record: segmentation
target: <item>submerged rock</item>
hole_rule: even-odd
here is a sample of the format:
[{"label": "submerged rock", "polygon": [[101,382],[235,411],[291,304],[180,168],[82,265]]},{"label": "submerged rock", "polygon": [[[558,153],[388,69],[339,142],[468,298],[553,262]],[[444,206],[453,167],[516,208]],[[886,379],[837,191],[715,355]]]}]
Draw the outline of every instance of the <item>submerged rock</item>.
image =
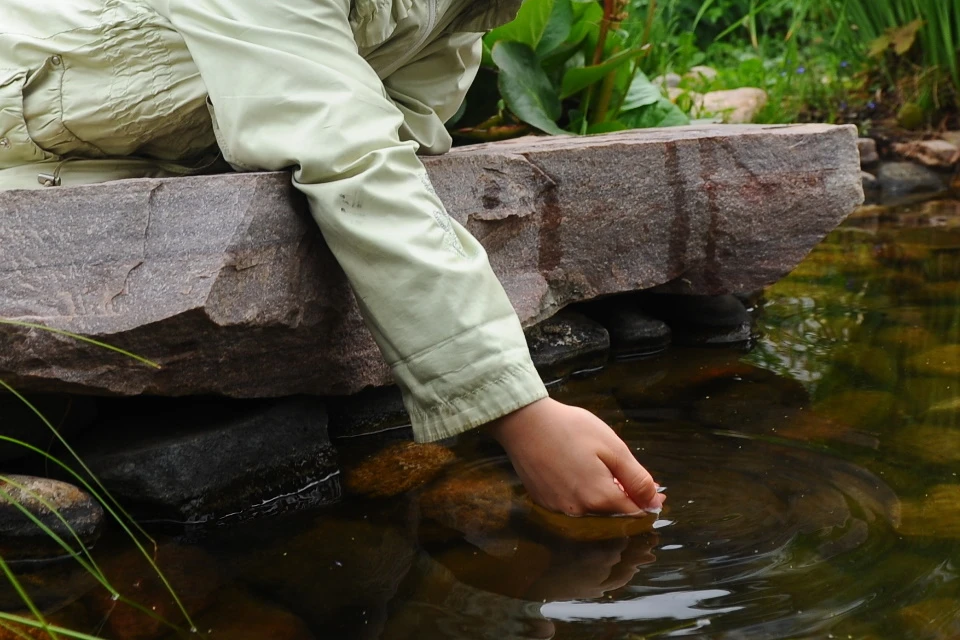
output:
[{"label": "submerged rock", "polygon": [[897,529],[902,535],[922,537],[956,539],[960,539],[960,485],[954,484],[936,485],[928,490],[922,498],[902,502],[902,521]]},{"label": "submerged rock", "polygon": [[199,632],[213,640],[314,640],[315,636],[301,618],[276,604],[257,598],[247,592],[237,588],[230,588],[218,593],[217,603],[196,622]]},{"label": "submerged rock", "polygon": [[934,464],[946,464],[960,462],[960,429],[951,427],[945,427],[930,425],[920,425],[903,428],[892,441],[892,446],[896,449],[907,453]]},{"label": "submerged rock", "polygon": [[[110,593],[101,587],[84,599],[93,617],[102,622],[111,635],[119,640],[153,640],[177,628],[188,631],[189,625],[167,587],[138,550],[133,548],[99,561],[108,581],[125,597],[140,605],[141,609],[114,599]],[[210,607],[217,599],[217,593],[223,583],[213,558],[198,548],[163,542],[155,550],[148,546],[148,551],[191,618]]]},{"label": "submerged rock", "polygon": [[896,614],[903,629],[903,638],[938,640],[955,640],[960,637],[960,600],[948,598],[939,598],[928,600],[924,600],[900,609]]},{"label": "submerged rock", "polygon": [[957,378],[960,374],[960,344],[946,344],[929,349],[910,358],[907,362],[910,369],[917,373],[926,375],[950,377]]},{"label": "submerged rock", "polygon": [[525,503],[524,515],[534,526],[548,533],[567,539],[580,542],[589,542],[628,538],[653,532],[653,525],[659,516],[652,514],[633,517],[612,517],[594,516],[574,517],[549,511],[534,504],[527,499]]},{"label": "submerged rock", "polygon": [[[45,620],[50,625],[83,633],[95,632],[94,625],[83,606],[75,603],[53,613],[43,615]],[[50,640],[51,635],[42,629],[30,625],[15,623],[5,623],[7,627],[0,627],[0,640]],[[14,611],[14,614],[28,620],[37,620],[29,611]],[[61,634],[56,637],[66,637]]]},{"label": "submerged rock", "polygon": [[89,466],[116,498],[151,517],[198,523],[215,521],[230,522],[335,502],[342,496],[334,449],[327,438],[325,405],[305,398],[259,403],[221,402],[177,404],[171,401],[124,415],[123,419],[102,425],[80,453]]},{"label": "submerged rock", "polygon": [[[67,556],[67,552],[19,509],[17,504],[23,507],[71,546],[76,547],[75,532],[84,545],[91,546],[98,539],[104,523],[104,510],[90,495],[70,484],[48,479],[14,475],[0,477],[0,490],[8,495],[0,495],[0,555],[7,561],[52,559]],[[65,519],[66,525],[57,515]]]},{"label": "submerged rock", "polygon": [[456,455],[445,447],[435,444],[418,444],[411,442],[404,442],[389,446],[364,460],[355,467],[347,470],[345,480],[346,486],[351,492],[372,497],[392,497],[419,488],[437,476],[456,459]]},{"label": "submerged rock", "polygon": [[240,580],[256,593],[267,593],[304,619],[312,629],[323,630],[325,638],[379,638],[390,607],[397,602],[397,590],[413,565],[417,550],[413,535],[397,527],[367,516],[349,519],[330,514],[307,518],[308,514],[298,514],[282,521],[283,535],[278,537],[271,523],[255,523],[230,531],[223,544],[246,550],[237,557],[233,567]]},{"label": "submerged rock", "polygon": [[[42,613],[51,613],[60,610],[78,600],[99,584],[91,574],[77,562],[69,560],[62,562],[30,562],[13,564],[13,569],[20,584]],[[23,599],[10,582],[5,579],[0,579],[0,612],[16,611],[23,607]]]},{"label": "submerged rock", "polygon": [[481,467],[452,473],[429,487],[421,494],[419,502],[422,516],[467,536],[481,536],[494,533],[507,527],[513,507],[513,482],[505,472],[496,467]]}]

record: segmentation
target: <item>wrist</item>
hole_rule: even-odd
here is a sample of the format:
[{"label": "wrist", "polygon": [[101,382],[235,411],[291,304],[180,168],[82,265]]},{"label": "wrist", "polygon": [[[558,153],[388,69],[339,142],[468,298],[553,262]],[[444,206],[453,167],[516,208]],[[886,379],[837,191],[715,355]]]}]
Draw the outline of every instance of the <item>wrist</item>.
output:
[{"label": "wrist", "polygon": [[518,434],[529,430],[531,426],[531,416],[537,412],[547,403],[552,401],[548,398],[542,398],[488,423],[484,428],[485,432],[498,442],[502,446],[507,449],[507,443],[515,440]]}]

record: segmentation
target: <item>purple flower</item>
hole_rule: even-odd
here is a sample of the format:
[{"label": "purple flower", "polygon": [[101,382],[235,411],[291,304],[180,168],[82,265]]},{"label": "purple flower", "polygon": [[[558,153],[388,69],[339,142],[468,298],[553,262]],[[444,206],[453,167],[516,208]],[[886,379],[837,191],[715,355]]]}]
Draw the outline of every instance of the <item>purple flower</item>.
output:
[{"label": "purple flower", "polygon": [[876,104],[874,101],[869,101],[866,106],[867,106],[867,108],[871,110],[875,109],[877,105]]},{"label": "purple flower", "polygon": [[842,68],[846,68],[850,65],[849,64],[848,62],[844,60],[845,61],[841,61],[840,66]]},{"label": "purple flower", "polygon": [[806,70],[804,66],[801,66],[796,69],[797,74],[804,74]]}]

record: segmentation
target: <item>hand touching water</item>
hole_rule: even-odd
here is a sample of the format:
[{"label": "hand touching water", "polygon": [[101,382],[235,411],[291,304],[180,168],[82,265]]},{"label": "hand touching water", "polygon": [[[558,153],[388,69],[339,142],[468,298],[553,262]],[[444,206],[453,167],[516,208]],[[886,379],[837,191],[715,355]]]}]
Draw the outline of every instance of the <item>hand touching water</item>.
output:
[{"label": "hand touching water", "polygon": [[639,515],[650,509],[659,509],[664,501],[652,477],[637,461],[630,450],[609,426],[588,411],[547,398],[536,402],[495,421],[488,426],[489,433],[503,446],[532,500],[545,508],[575,516],[590,514],[616,514]]}]

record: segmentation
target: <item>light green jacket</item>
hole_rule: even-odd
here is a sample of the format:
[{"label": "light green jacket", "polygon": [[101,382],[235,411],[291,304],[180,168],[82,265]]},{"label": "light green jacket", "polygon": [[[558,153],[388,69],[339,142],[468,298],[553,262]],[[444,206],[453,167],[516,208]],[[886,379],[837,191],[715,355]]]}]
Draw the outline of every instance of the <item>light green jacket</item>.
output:
[{"label": "light green jacket", "polygon": [[4,0],[0,32],[0,188],[31,188],[43,183],[68,185],[119,178],[169,175],[207,167],[218,148],[236,170],[293,170],[293,182],[306,196],[326,240],[350,280],[365,319],[402,389],[418,441],[434,441],[482,424],[547,395],[532,364],[518,320],[477,241],[446,214],[416,154],[446,152],[451,141],[442,124],[456,112],[479,64],[480,32],[509,19],[517,8],[515,0],[464,18],[464,9],[478,0],[170,0]]}]

